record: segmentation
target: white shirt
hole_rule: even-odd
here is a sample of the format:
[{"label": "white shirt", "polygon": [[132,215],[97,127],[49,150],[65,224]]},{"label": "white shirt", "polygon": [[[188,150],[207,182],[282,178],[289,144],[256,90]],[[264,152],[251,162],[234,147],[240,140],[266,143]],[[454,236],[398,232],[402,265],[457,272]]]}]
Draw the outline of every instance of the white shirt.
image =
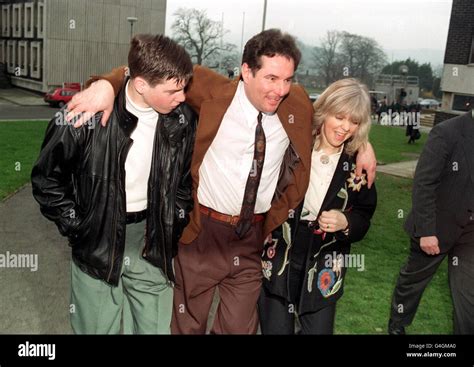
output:
[{"label": "white shirt", "polygon": [[[311,165],[310,182],[305,197],[301,219],[312,221],[316,220],[322,205],[324,199],[326,195],[333,177],[342,151],[342,146],[338,153],[330,154],[325,154],[321,148],[319,151],[313,150],[311,160]],[[329,159],[327,164],[321,163],[328,158]]]},{"label": "white shirt", "polygon": [[[227,215],[240,215],[246,183],[251,169],[254,155],[255,133],[259,111],[251,104],[245,93],[243,82],[240,81],[236,93],[224,116],[215,138],[205,155],[199,171],[199,178],[198,197],[199,203]],[[263,113],[262,124],[266,139],[266,148],[264,164],[256,200],[255,213],[263,213],[268,211],[275,191],[284,154],[289,144],[289,139],[276,113],[270,116]]]},{"label": "white shirt", "polygon": [[133,141],[125,162],[125,172],[126,208],[127,212],[134,212],[141,211],[147,208],[147,201],[148,181],[150,173],[155,133],[159,114],[151,108],[145,108],[138,106],[130,99],[128,91],[128,82],[126,88],[126,109],[138,118],[137,128],[130,134]]}]

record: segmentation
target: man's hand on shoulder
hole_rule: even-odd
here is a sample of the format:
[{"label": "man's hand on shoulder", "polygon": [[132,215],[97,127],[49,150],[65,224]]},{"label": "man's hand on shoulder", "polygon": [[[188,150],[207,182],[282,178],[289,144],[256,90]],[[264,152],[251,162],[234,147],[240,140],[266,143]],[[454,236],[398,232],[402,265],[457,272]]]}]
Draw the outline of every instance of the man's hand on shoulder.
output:
[{"label": "man's hand on shoulder", "polygon": [[372,188],[371,187],[375,179],[377,162],[375,154],[372,146],[369,141],[364,147],[360,148],[357,155],[356,164],[356,177],[362,177],[362,172],[364,169],[367,173],[368,188]]},{"label": "man's hand on shoulder", "polygon": [[67,106],[68,113],[65,120],[70,121],[76,116],[81,115],[75,123],[74,127],[78,128],[100,111],[104,112],[100,123],[105,127],[113,109],[114,99],[114,91],[111,83],[105,80],[98,80],[90,85],[90,87],[74,95],[72,99]]}]

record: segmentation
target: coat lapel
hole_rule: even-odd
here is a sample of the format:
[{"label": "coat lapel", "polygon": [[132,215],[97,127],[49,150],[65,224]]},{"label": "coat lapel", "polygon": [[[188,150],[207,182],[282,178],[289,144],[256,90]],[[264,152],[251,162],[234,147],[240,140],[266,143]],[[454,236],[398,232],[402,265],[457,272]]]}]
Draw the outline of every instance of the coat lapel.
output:
[{"label": "coat lapel", "polygon": [[218,131],[224,116],[236,92],[237,86],[237,82],[232,82],[217,90],[211,91],[213,98],[203,102],[201,106],[198,126],[195,140],[194,151],[192,161],[192,172],[193,180],[198,188],[199,176],[198,174],[200,166],[203,161],[205,154],[208,150]]},{"label": "coat lapel", "polygon": [[474,119],[471,115],[470,111],[466,116],[464,123],[464,132],[462,135],[464,143],[463,142],[463,147],[466,154],[465,156],[469,166],[469,170],[472,183],[474,184]]},{"label": "coat lapel", "polygon": [[301,161],[307,171],[311,168],[306,166],[305,162],[310,161],[311,150],[308,152],[299,150],[302,144],[295,144],[295,141],[301,141],[302,137],[301,134],[305,134],[305,124],[311,124],[311,121],[298,121],[296,116],[302,116],[296,111],[296,107],[291,104],[290,99],[289,95],[280,105],[277,111],[277,114],[282,125],[295,151],[299,157],[305,157]]},{"label": "coat lapel", "polygon": [[352,161],[348,155],[343,151],[340,156],[337,166],[329,187],[318,214],[318,218],[320,216],[322,211],[329,209],[333,209],[332,203],[342,187],[344,187],[345,181],[352,167]]}]

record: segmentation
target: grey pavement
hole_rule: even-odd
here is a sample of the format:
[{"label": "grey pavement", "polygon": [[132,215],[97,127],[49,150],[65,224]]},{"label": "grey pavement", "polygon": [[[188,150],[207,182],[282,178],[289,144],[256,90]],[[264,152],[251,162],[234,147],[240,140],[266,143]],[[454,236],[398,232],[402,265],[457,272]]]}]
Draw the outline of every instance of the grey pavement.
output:
[{"label": "grey pavement", "polygon": [[35,119],[50,120],[59,109],[60,108],[50,107],[43,99],[43,95],[32,92],[19,88],[11,88],[9,89],[0,89],[0,120],[37,120]]},{"label": "grey pavement", "polygon": [[60,109],[47,106],[20,106],[8,103],[9,104],[2,104],[0,99],[0,120],[50,120],[55,114]]},{"label": "grey pavement", "polygon": [[56,226],[41,215],[38,206],[31,193],[31,186],[27,185],[11,197],[0,203],[0,257],[12,259],[21,255],[28,255],[29,261],[23,261],[22,268],[5,267],[4,263],[0,269],[0,333],[15,334],[19,333],[32,334],[67,334],[72,332],[69,325],[69,308],[70,250],[65,239],[59,235]]},{"label": "grey pavement", "polygon": [[43,99],[43,95],[41,94],[29,91],[19,88],[10,88],[6,89],[0,89],[0,100],[6,101],[20,106],[42,106],[47,105]]},{"label": "grey pavement", "polygon": [[413,179],[416,167],[418,160],[411,160],[409,161],[401,162],[382,165],[377,165],[377,172],[385,173],[388,174],[399,177],[409,178]]}]

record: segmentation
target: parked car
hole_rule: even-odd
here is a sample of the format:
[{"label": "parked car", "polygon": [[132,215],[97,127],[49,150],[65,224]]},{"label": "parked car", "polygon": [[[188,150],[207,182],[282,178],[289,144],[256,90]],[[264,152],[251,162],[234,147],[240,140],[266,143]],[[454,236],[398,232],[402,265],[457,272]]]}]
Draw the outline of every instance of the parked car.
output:
[{"label": "parked car", "polygon": [[422,108],[432,108],[436,109],[439,107],[441,107],[441,102],[434,99],[424,99],[418,104],[420,104]]},{"label": "parked car", "polygon": [[320,94],[314,93],[313,93],[309,95],[309,97],[312,103],[313,103],[319,98]]},{"label": "parked car", "polygon": [[62,87],[58,87],[54,88],[45,94],[44,99],[45,102],[50,104],[50,106],[58,106],[61,108],[70,101],[75,94],[81,91],[81,83],[64,83]]}]

